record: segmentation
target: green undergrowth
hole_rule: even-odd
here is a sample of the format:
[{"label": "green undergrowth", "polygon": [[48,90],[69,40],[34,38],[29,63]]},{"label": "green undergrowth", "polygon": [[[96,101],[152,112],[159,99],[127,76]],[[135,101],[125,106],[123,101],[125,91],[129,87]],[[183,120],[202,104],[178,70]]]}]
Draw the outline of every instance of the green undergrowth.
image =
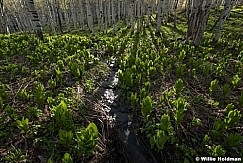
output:
[{"label": "green undergrowth", "polygon": [[93,157],[94,149],[98,143],[98,131],[96,126],[87,116],[93,109],[90,104],[92,96],[99,87],[109,71],[108,65],[104,63],[109,57],[113,55],[114,48],[111,43],[117,38],[93,36],[81,36],[76,34],[54,35],[46,35],[43,42],[30,35],[12,34],[14,35],[0,35],[0,124],[0,162],[20,162],[24,161],[31,162],[38,162],[42,159],[51,161],[59,162],[63,159],[72,159],[79,161]]},{"label": "green undergrowth", "polygon": [[[169,23],[161,28],[161,37],[154,36],[155,28],[148,27],[141,34],[132,36],[131,42],[131,46],[127,51],[128,55],[124,55],[120,57],[119,84],[123,90],[125,95],[131,102],[131,112],[133,113],[134,121],[140,124],[141,133],[146,141],[154,151],[154,153],[162,162],[172,160],[176,161],[193,162],[195,161],[196,156],[205,156],[242,157],[243,151],[242,121],[243,73],[242,55],[243,51],[242,31],[242,23],[243,17],[232,12],[231,15],[226,21],[222,32],[222,36],[218,43],[214,44],[212,42],[213,31],[206,32],[202,44],[197,48],[185,43],[182,34],[186,34],[185,26],[185,22],[179,22],[180,18],[183,14],[179,15],[177,29],[173,27],[173,23]],[[213,24],[212,19],[210,17],[209,26]],[[183,38],[178,40],[178,36]]]},{"label": "green undergrowth", "polygon": [[[110,70],[104,62],[112,57],[117,58],[119,65],[118,75],[119,79],[119,86],[127,100],[131,101],[131,105],[128,109],[132,115],[134,123],[140,128],[138,135],[152,150],[157,159],[162,162],[174,160],[178,162],[194,162],[195,156],[210,156],[243,157],[242,133],[243,83],[243,56],[242,15],[236,14],[242,10],[234,10],[226,21],[222,32],[222,36],[218,43],[211,44],[214,30],[207,29],[202,43],[198,48],[185,44],[186,26],[185,14],[178,14],[178,26],[174,29],[172,21],[161,27],[161,36],[154,36],[155,30],[153,26],[143,28],[139,34],[130,32],[129,28],[121,28],[115,36],[111,32],[106,34],[101,33],[95,36],[80,33],[59,35],[46,35],[43,42],[33,36],[17,34],[9,35],[0,35],[0,152],[0,161],[5,162],[38,162],[42,160],[50,162],[87,162],[100,156],[96,153],[102,153],[101,130],[100,125],[92,104],[97,91]],[[215,19],[211,16],[207,26],[212,27]]]}]

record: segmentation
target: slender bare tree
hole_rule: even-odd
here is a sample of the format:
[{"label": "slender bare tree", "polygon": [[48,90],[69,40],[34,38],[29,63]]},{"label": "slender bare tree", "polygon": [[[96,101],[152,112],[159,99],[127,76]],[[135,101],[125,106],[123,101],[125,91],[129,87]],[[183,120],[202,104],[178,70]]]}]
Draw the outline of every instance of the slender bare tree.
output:
[{"label": "slender bare tree", "polygon": [[35,31],[36,33],[36,35],[39,39],[44,40],[44,38],[42,28],[39,17],[38,18],[38,14],[33,0],[26,0],[27,6],[28,6],[28,10],[31,16],[31,20]]},{"label": "slender bare tree", "polygon": [[231,10],[232,1],[230,0],[225,0],[224,9],[221,14],[219,18],[218,25],[218,27],[215,33],[213,40],[213,42],[217,42],[219,40],[220,36],[224,23],[224,22]]},{"label": "slender bare tree", "polygon": [[162,10],[163,0],[159,0],[157,7],[157,23],[156,30],[155,34],[158,35],[160,34],[160,30],[162,22],[162,18],[163,14],[162,13],[163,11]]}]

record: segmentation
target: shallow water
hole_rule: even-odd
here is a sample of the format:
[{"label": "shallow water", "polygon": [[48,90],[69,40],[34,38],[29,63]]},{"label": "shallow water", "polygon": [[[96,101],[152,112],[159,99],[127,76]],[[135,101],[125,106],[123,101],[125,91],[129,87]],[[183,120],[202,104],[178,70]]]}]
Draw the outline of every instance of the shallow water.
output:
[{"label": "shallow water", "polygon": [[118,132],[118,139],[121,145],[121,149],[116,149],[118,150],[116,151],[121,150],[124,152],[123,161],[125,162],[138,163],[153,162],[157,162],[156,160],[151,153],[145,146],[142,142],[138,140],[136,135],[134,126],[132,122],[132,118],[131,114],[128,109],[130,105],[129,101],[122,98],[121,99],[122,93],[121,91],[118,87],[118,69],[113,62],[110,66],[112,70],[110,74],[108,79],[103,83],[99,92],[101,99],[100,103],[104,104],[101,106],[108,106],[104,108],[105,112],[107,112],[109,116],[109,119],[112,119],[111,126],[117,128]]}]

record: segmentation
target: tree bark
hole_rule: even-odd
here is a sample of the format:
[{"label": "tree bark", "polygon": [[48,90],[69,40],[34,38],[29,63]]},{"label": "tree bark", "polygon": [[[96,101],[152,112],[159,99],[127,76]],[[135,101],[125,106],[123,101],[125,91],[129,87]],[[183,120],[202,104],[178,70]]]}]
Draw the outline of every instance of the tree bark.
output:
[{"label": "tree bark", "polygon": [[218,41],[220,37],[221,33],[224,23],[225,19],[226,19],[228,14],[229,14],[231,10],[231,4],[232,6],[231,1],[232,0],[225,0],[224,9],[221,14],[219,20],[218,27],[215,33],[213,40],[213,42],[218,42]]},{"label": "tree bark", "polygon": [[36,33],[36,35],[39,39],[44,40],[44,38],[42,28],[39,17],[38,18],[38,13],[37,11],[33,0],[26,0],[27,6],[28,6],[28,10],[31,15],[31,20],[33,24],[34,29]]},{"label": "tree bark", "polygon": [[162,8],[163,0],[159,0],[159,2],[157,8],[157,23],[156,30],[155,34],[158,35],[160,34],[160,29],[162,21]]}]

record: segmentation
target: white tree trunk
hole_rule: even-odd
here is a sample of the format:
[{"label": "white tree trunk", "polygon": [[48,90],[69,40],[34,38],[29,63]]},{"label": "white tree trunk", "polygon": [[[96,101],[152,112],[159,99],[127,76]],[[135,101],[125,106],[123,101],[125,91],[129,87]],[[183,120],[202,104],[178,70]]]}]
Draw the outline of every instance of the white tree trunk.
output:
[{"label": "white tree trunk", "polygon": [[104,31],[104,16],[103,12],[104,14],[103,7],[103,0],[100,0],[100,16],[99,14],[100,18],[101,30],[103,33]]},{"label": "white tree trunk", "polygon": [[137,7],[137,15],[138,19],[137,26],[137,31],[139,34],[141,27],[141,10],[140,12],[141,6],[141,0],[138,0]]},{"label": "white tree trunk", "polygon": [[206,29],[206,25],[208,20],[211,8],[212,2],[212,0],[206,0],[205,8],[202,14],[203,14],[202,17],[202,19],[201,19],[198,31],[196,38],[194,42],[194,45],[197,47],[200,43],[203,37],[205,29]]},{"label": "white tree trunk", "polygon": [[76,15],[75,9],[73,3],[73,2],[74,1],[70,0],[70,6],[71,18],[73,22],[74,26],[74,30],[76,31],[77,30],[77,26]]},{"label": "white tree trunk", "polygon": [[100,12],[99,5],[100,7],[99,0],[96,0],[95,3],[96,5],[95,9],[97,17],[98,27],[99,32],[101,29],[101,24],[100,21],[101,23],[100,16]]},{"label": "white tree trunk", "polygon": [[86,5],[87,13],[88,25],[91,33],[94,35],[94,27],[92,14],[89,0],[86,0]]},{"label": "white tree trunk", "polygon": [[220,16],[219,21],[218,27],[215,33],[215,35],[213,39],[213,42],[217,42],[219,40],[220,36],[224,23],[225,20],[228,14],[230,13],[231,9],[231,0],[225,0],[224,10],[222,12]]},{"label": "white tree trunk", "polygon": [[194,0],[190,2],[193,4],[190,4],[191,8],[192,8],[189,15],[188,20],[189,18],[188,22],[187,37],[186,43],[187,42],[189,42],[189,39],[193,36],[195,25],[196,27],[196,22],[198,14],[198,4],[199,4],[198,0]]},{"label": "white tree trunk", "polygon": [[159,34],[160,33],[160,29],[162,20],[162,8],[163,0],[159,0],[157,7],[157,23],[156,30],[156,34]]},{"label": "white tree trunk", "polygon": [[79,21],[81,25],[81,30],[85,30],[84,20],[85,18],[83,6],[83,4],[82,0],[80,0],[82,1],[78,0],[78,4],[79,16]]},{"label": "white tree trunk", "polygon": [[56,33],[55,26],[55,21],[53,17],[54,13],[53,15],[52,4],[50,1],[51,0],[47,0],[49,1],[46,1],[49,11],[48,13],[49,13],[50,22],[51,28],[53,33]]},{"label": "white tree trunk", "polygon": [[134,0],[131,0],[130,9],[130,19],[131,27],[131,31],[134,32],[134,13],[135,15],[134,10]]},{"label": "white tree trunk", "polygon": [[38,17],[38,14],[33,0],[26,0],[26,1],[28,8],[29,13],[30,11],[31,16],[31,20],[35,31],[38,38],[42,40],[44,40],[43,32],[42,31],[42,27],[40,21]]},{"label": "white tree trunk", "polygon": [[118,2],[118,29],[120,29],[120,25],[121,15],[121,1],[120,0],[116,1]]},{"label": "white tree trunk", "polygon": [[152,0],[148,0],[148,4],[147,15],[148,16],[147,20],[148,18],[147,23],[147,25],[148,27],[151,22],[152,6],[151,1]]},{"label": "white tree trunk", "polygon": [[111,24],[111,20],[110,15],[111,15],[110,11],[111,7],[111,0],[108,0],[108,6],[107,11],[108,25],[109,27]]},{"label": "white tree trunk", "polygon": [[175,0],[174,7],[174,28],[178,27],[176,25],[177,13],[176,14],[177,10],[178,0]]},{"label": "white tree trunk", "polygon": [[115,12],[115,0],[112,0],[112,22],[113,30],[113,34],[117,33],[116,32],[116,27],[115,29],[116,24],[115,15],[116,17]]},{"label": "white tree trunk", "polygon": [[108,23],[108,10],[107,9],[108,5],[106,1],[105,0],[104,7],[104,15],[105,25],[105,29],[107,33]]}]

